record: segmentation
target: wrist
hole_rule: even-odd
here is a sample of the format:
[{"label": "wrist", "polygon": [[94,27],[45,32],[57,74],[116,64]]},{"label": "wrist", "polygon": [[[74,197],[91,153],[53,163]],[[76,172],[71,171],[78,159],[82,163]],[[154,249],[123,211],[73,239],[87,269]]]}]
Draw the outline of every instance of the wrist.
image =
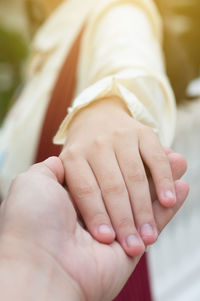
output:
[{"label": "wrist", "polygon": [[18,301],[29,300],[47,300],[52,301],[57,300],[61,301],[67,300],[80,301],[85,300],[83,293],[77,283],[57,261],[45,251],[41,251],[39,247],[38,249],[32,245],[25,244],[17,239],[8,237],[0,240],[0,290],[2,299],[7,301],[14,300]]},{"label": "wrist", "polygon": [[81,109],[74,115],[72,120],[70,121],[68,130],[73,132],[74,130],[78,129],[82,126],[83,122],[84,124],[89,120],[93,120],[95,123],[99,121],[100,122],[105,119],[110,119],[111,116],[122,116],[126,115],[131,116],[131,114],[127,106],[124,101],[120,98],[115,96],[110,96],[108,97],[102,98],[94,101],[85,107]]},{"label": "wrist", "polygon": [[120,97],[116,96],[106,96],[108,97],[101,98],[97,100],[90,103],[86,108],[91,109],[98,107],[103,107],[112,108],[110,107],[117,109],[115,110],[119,109],[124,111],[130,115],[130,113],[125,102]]},{"label": "wrist", "polygon": [[[116,96],[109,96],[107,97],[101,98],[90,103],[87,107],[83,108],[83,112],[86,111],[98,111],[98,112],[102,110],[105,115],[107,113],[105,112],[110,112],[111,109],[112,113],[115,111],[116,112],[124,112],[129,115],[131,115],[130,112],[127,107],[126,103],[120,98]],[[80,112],[81,114],[81,111]]]}]

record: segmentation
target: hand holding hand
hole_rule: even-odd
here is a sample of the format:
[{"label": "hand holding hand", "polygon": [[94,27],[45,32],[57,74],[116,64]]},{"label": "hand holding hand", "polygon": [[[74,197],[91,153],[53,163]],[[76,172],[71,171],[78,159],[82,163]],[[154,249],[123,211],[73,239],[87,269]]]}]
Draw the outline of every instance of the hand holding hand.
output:
[{"label": "hand holding hand", "polygon": [[[11,187],[7,200],[3,202],[1,209],[0,220],[0,238],[1,242],[0,247],[0,268],[2,264],[2,258],[6,258],[13,259],[20,262],[21,267],[18,272],[19,278],[23,264],[30,260],[38,270],[38,275],[43,275],[43,283],[49,283],[49,296],[48,300],[66,300],[71,288],[71,300],[112,300],[119,292],[133,271],[141,256],[132,258],[128,257],[124,252],[120,244],[116,241],[109,245],[103,244],[97,241],[80,225],[74,208],[68,193],[62,186],[64,179],[64,170],[60,160],[56,157],[52,157],[42,163],[34,165],[26,172],[16,178]],[[153,204],[153,211],[159,234],[173,216],[182,204],[188,192],[188,185],[182,181],[176,181],[175,186],[177,198],[176,205],[172,208],[165,208],[157,200]],[[43,266],[47,260],[51,273],[46,273],[45,277],[49,277],[48,281],[44,281]],[[51,293],[57,291],[65,297],[58,299],[52,298]],[[60,279],[59,283],[52,283],[52,275],[54,275],[53,279]],[[7,291],[6,300],[12,300],[7,297],[11,292]],[[6,290],[0,286],[1,292]],[[43,262],[39,267],[38,262]],[[17,285],[13,291],[17,290]]]}]

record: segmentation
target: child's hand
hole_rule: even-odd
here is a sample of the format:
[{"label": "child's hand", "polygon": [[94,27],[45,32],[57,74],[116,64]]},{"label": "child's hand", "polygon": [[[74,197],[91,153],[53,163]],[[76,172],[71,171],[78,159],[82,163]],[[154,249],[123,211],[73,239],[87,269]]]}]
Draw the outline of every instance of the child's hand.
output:
[{"label": "child's hand", "polygon": [[168,158],[159,142],[157,135],[148,127],[143,125],[130,117],[120,100],[111,98],[93,104],[89,107],[78,114],[70,125],[67,142],[61,154],[61,158],[64,164],[65,170],[66,183],[75,203],[83,218],[91,234],[98,240],[105,243],[112,243],[116,235],[118,240],[128,254],[133,256],[142,253],[146,245],[154,243],[157,238],[157,230],[152,209],[152,204],[148,179],[145,170],[145,165],[149,170],[153,179],[157,195],[160,202],[163,206],[169,207],[174,205],[176,201],[176,197],[171,169]]}]

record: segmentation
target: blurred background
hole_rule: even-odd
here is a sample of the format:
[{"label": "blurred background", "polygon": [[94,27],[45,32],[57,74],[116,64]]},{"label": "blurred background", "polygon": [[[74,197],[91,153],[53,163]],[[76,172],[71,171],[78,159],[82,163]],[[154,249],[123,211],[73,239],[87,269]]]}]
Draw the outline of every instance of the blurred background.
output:
[{"label": "blurred background", "polygon": [[23,78],[23,70],[24,62],[28,54],[29,36],[27,20],[23,1],[19,0],[0,0],[0,124],[12,103],[14,95],[19,88]]},{"label": "blurred background", "polygon": [[[18,93],[23,82],[23,73],[25,62],[29,52],[30,42],[35,32],[62,0],[0,0],[0,125],[6,113],[14,101]],[[185,92],[190,81],[199,76],[200,55],[199,57],[200,46],[198,42],[200,39],[200,0],[155,0],[164,20],[164,47],[168,73],[179,103],[186,96]],[[190,91],[189,94],[195,93]]]},{"label": "blurred background", "polygon": [[49,15],[51,12],[62,0],[19,0],[0,0],[0,124],[1,124],[7,112],[16,98],[23,83],[24,77],[24,71],[26,59],[28,57],[31,40],[36,31]]},{"label": "blurred background", "polygon": [[[23,82],[23,77],[24,63],[28,55],[30,42],[35,32],[62,0],[0,0],[0,125],[6,113],[12,104]],[[167,71],[176,95],[178,103],[186,96],[185,92],[189,83],[192,79],[197,78],[199,74],[200,58],[199,54],[200,50],[200,35],[200,0],[155,0],[156,3],[162,15],[164,23],[164,47],[167,66]],[[190,88],[189,94],[195,94]]]},{"label": "blurred background", "polygon": [[[199,78],[200,64],[200,0],[155,0],[163,18],[164,30],[164,47],[167,71],[178,102],[180,104],[178,112],[177,132],[173,148],[187,157],[189,169],[185,177],[192,188],[187,202],[176,218],[169,226],[156,244],[151,250],[149,256],[153,292],[156,301],[200,301],[200,241],[199,237],[200,221],[200,204],[199,200],[200,190],[200,162],[199,158],[200,142],[200,82]],[[19,94],[25,80],[25,72],[26,61],[31,50],[31,41],[35,33],[62,0],[0,0],[0,126],[6,114]]]}]

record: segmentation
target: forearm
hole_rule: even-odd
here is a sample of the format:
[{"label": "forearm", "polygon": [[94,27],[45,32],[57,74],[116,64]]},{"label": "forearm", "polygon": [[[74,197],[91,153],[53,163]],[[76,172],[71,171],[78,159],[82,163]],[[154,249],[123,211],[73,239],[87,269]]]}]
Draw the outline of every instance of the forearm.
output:
[{"label": "forearm", "polygon": [[35,254],[38,252],[33,252],[26,248],[23,248],[23,243],[20,249],[14,244],[12,239],[6,240],[6,242],[1,243],[0,254],[0,291],[2,300],[11,301],[15,300],[18,301],[32,300],[45,301],[64,301],[68,300],[79,301],[85,300],[77,284],[58,264],[54,262],[54,259],[47,255]]},{"label": "forearm", "polygon": [[[173,137],[175,125],[175,104],[172,91],[166,77],[163,58],[161,40],[160,36],[162,31],[162,27],[159,21],[159,15],[155,13],[151,18],[142,6],[136,5],[134,1],[130,1],[130,3],[113,6],[112,9],[109,5],[92,19],[86,29],[83,39],[80,55],[78,73],[77,96],[69,113],[56,136],[54,142],[60,144],[64,143],[67,136],[68,126],[79,111],[89,106],[92,102],[112,96],[119,97],[134,118],[144,124],[149,126],[159,134],[162,143],[169,146]],[[155,31],[154,21],[157,20],[158,29]]]},{"label": "forearm", "polygon": [[[121,71],[128,69],[139,70],[144,70],[148,73],[164,73],[164,64],[162,51],[161,38],[162,28],[159,17],[156,13],[150,18],[145,10],[140,5],[134,4],[134,0],[127,3],[119,3],[112,6],[107,4],[105,8],[90,21],[85,33],[82,44],[82,48],[80,54],[78,91],[80,92],[88,86],[111,74],[116,74]],[[155,30],[152,19],[156,20],[157,30],[156,32]]]},{"label": "forearm", "polygon": [[[142,6],[134,4],[133,0],[126,4],[122,4],[111,8],[103,13],[101,18],[99,17],[96,22],[88,28],[84,39],[79,67],[79,81],[78,92],[79,92],[91,85],[109,77],[111,77],[110,83],[108,79],[106,88],[104,92],[105,96],[112,95],[121,97],[127,105],[131,113],[136,119],[158,131],[163,143],[169,145],[173,137],[175,118],[175,105],[173,94],[166,75],[163,57],[161,33],[162,35],[162,27],[159,16],[156,12],[150,17]],[[153,19],[157,21],[157,30],[156,32]],[[78,104],[75,100],[74,105]]]}]

